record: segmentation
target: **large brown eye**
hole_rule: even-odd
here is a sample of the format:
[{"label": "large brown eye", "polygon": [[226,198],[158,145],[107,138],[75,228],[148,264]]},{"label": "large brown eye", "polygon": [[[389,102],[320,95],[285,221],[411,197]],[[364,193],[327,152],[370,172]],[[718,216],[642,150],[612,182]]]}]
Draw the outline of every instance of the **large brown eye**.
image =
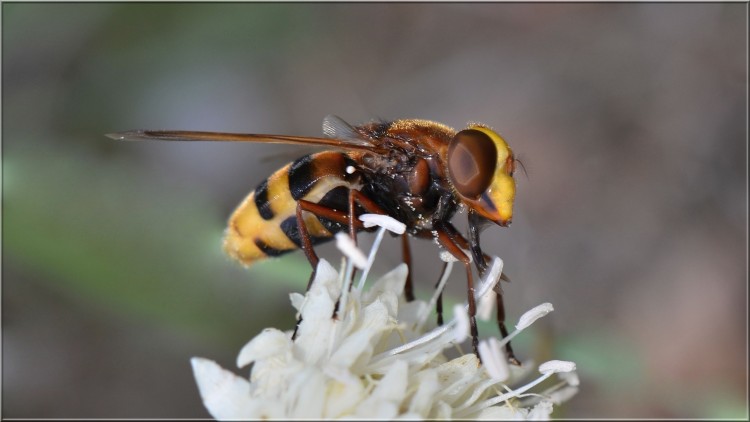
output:
[{"label": "large brown eye", "polygon": [[476,199],[488,188],[493,178],[497,161],[497,151],[494,143],[489,136],[479,130],[469,129],[458,132],[451,142],[448,152],[448,168],[451,181],[460,194],[471,199]]}]

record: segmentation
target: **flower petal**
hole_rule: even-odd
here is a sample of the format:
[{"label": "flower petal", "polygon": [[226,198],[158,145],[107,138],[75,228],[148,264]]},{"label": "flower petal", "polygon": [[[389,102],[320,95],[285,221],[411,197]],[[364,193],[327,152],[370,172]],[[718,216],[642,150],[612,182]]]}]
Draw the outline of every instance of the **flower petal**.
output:
[{"label": "flower petal", "polygon": [[450,405],[459,406],[463,404],[463,399],[469,389],[473,386],[476,381],[480,380],[480,366],[479,361],[473,352],[459,357],[436,367],[441,388],[436,397]]},{"label": "flower petal", "polygon": [[[354,256],[344,261],[345,273],[340,275],[325,259],[320,261],[311,287],[305,295],[291,294],[290,299],[302,320],[294,342],[289,333],[274,329],[265,330],[244,346],[237,357],[237,364],[241,367],[253,364],[249,382],[206,359],[194,358],[192,363],[201,396],[210,414],[219,419],[321,418],[446,419],[460,417],[499,418],[549,418],[553,403],[568,399],[576,390],[577,379],[573,362],[551,361],[540,366],[541,376],[526,385],[513,388],[499,384],[509,378],[508,364],[500,341],[494,338],[478,344],[484,366],[472,352],[447,362],[443,350],[468,336],[470,322],[464,306],[458,304],[450,323],[425,332],[423,326],[432,307],[423,301],[404,302],[403,293],[408,268],[404,263],[381,278],[368,291],[363,290],[364,272],[356,289],[341,287],[351,274],[353,261],[362,258]],[[475,299],[491,313],[494,297],[493,290],[502,272],[503,261],[494,257],[490,268],[477,286]],[[524,315],[519,323],[521,329],[551,310],[551,305],[545,304]],[[556,373],[564,381],[539,394],[524,394]],[[509,368],[514,381],[518,375],[536,368],[528,360],[523,366]],[[381,228],[369,256],[371,260],[385,229]],[[342,234],[339,241],[344,244],[351,239]],[[341,304],[334,318],[334,307],[338,300]],[[507,341],[520,331],[516,330],[503,340]],[[347,253],[359,252],[353,245]]]},{"label": "flower petal", "polygon": [[485,420],[526,420],[528,411],[522,408],[503,405],[498,405],[489,407],[482,410],[472,417],[472,419]]},{"label": "flower petal", "polygon": [[362,329],[355,332],[344,340],[333,353],[330,360],[335,367],[348,368],[359,367],[364,365],[354,365],[364,355],[369,358],[372,354],[372,348],[371,340],[377,331],[370,329]]},{"label": "flower petal", "polygon": [[418,372],[416,375],[416,382],[418,386],[417,390],[410,402],[409,411],[417,414],[426,416],[429,415],[431,409],[434,402],[434,396],[440,390],[440,385],[438,382],[438,374],[436,370],[432,369],[428,369]]},{"label": "flower petal", "polygon": [[460,304],[455,304],[453,310],[456,323],[453,329],[453,339],[456,343],[460,343],[464,341],[468,335],[470,330],[470,321],[468,313],[464,306]]},{"label": "flower petal", "polygon": [[354,419],[364,419],[387,420],[395,419],[398,416],[399,406],[391,402],[379,400],[374,400],[370,398],[359,404],[356,408]]},{"label": "flower petal", "polygon": [[334,380],[328,382],[324,407],[323,412],[323,418],[328,419],[345,417],[350,415],[353,404],[359,402],[364,394],[364,387],[358,378],[352,376],[355,382],[341,382]]},{"label": "flower petal", "polygon": [[548,400],[543,400],[532,408],[528,415],[528,420],[549,420],[553,409],[553,404]]},{"label": "flower petal", "polygon": [[408,272],[408,266],[404,263],[402,263],[376,281],[368,291],[363,294],[362,298],[362,302],[366,304],[371,302],[386,292],[400,296],[403,292]]},{"label": "flower petal", "polygon": [[295,292],[289,294],[291,305],[298,311],[299,311],[304,303],[305,297],[305,296],[299,293]]},{"label": "flower petal", "polygon": [[327,378],[317,366],[307,366],[298,374],[292,378],[288,388],[284,393],[284,400],[290,408],[288,415],[290,419],[318,419],[322,418],[325,402]]},{"label": "flower petal", "polygon": [[259,407],[259,403],[253,402],[250,395],[250,382],[222,368],[216,362],[202,358],[192,358],[191,363],[198,388],[205,407],[213,417],[219,420],[234,419],[248,419],[255,418]]},{"label": "flower petal", "polygon": [[396,360],[388,369],[370,396],[383,400],[392,401],[399,404],[405,397],[407,387],[408,367],[406,362],[402,360]]},{"label": "flower petal", "polygon": [[312,364],[316,363],[328,354],[331,338],[335,330],[336,321],[332,318],[334,307],[340,291],[338,283],[338,274],[326,261],[321,259],[317,268],[316,276],[312,285],[306,296],[306,302],[300,312],[302,318],[294,344],[293,349],[296,358]]},{"label": "flower petal", "polygon": [[341,287],[339,283],[339,275],[329,262],[321,258],[316,268],[316,272],[311,289],[317,285],[318,289],[324,287],[328,290],[330,298],[339,298]]},{"label": "flower petal", "polygon": [[291,340],[287,334],[276,329],[270,328],[265,329],[242,348],[237,358],[237,366],[241,368],[257,360],[266,358],[277,355],[283,354],[291,350],[292,344]]}]

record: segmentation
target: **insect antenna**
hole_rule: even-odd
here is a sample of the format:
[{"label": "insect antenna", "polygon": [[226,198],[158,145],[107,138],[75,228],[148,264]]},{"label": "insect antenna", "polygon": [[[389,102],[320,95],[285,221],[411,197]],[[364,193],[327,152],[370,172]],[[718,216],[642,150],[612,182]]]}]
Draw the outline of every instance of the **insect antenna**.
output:
[{"label": "insect antenna", "polygon": [[[524,164],[521,157],[515,157],[514,160],[514,162],[520,165],[520,167],[522,170],[526,179],[529,179],[529,175],[525,165]],[[523,158],[524,161],[526,159],[524,158]]]}]

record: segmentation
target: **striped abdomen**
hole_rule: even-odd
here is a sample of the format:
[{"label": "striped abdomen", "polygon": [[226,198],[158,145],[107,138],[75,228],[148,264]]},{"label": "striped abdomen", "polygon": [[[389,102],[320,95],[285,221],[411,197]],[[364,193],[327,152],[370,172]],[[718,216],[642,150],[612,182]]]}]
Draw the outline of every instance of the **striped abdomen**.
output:
[{"label": "striped abdomen", "polygon": [[[256,188],[238,207],[229,219],[224,241],[225,251],[231,256],[246,265],[269,256],[275,256],[300,248],[301,244],[296,218],[297,201],[301,199],[321,204],[344,212],[348,211],[348,190],[354,188],[359,188],[357,177],[351,170],[356,167],[355,161],[345,153],[328,151],[305,156],[278,170]],[[308,212],[303,212],[304,221],[314,244],[332,237],[334,232],[347,228],[324,219],[320,219]]]}]

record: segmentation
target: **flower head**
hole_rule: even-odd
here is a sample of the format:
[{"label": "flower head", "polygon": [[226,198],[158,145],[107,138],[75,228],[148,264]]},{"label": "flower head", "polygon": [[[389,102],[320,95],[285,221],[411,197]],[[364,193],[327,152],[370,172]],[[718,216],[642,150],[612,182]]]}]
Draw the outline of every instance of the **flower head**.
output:
[{"label": "flower head", "polygon": [[[244,346],[236,361],[240,368],[253,364],[249,380],[224,369],[214,362],[203,358],[192,358],[193,370],[204,404],[213,417],[221,419],[294,418],[423,418],[548,419],[554,405],[572,394],[562,387],[576,388],[575,365],[571,362],[551,361],[539,366],[542,377],[514,390],[507,386],[527,373],[531,365],[509,366],[501,349],[504,343],[493,338],[479,344],[482,362],[472,353],[450,360],[442,353],[445,349],[463,341],[468,335],[468,317],[464,306],[456,306],[454,319],[441,327],[426,330],[424,320],[432,305],[420,300],[406,302],[402,295],[408,269],[403,263],[365,289],[364,282],[378,244],[386,228],[398,232],[400,223],[364,216],[367,223],[381,226],[369,258],[342,239],[338,241],[348,259],[343,271],[338,272],[325,260],[320,261],[313,284],[306,295],[290,294],[291,302],[303,318],[295,340],[291,340],[291,331],[283,332],[273,328],[266,329]],[[480,298],[493,288],[502,270],[502,261],[496,258],[476,294]],[[564,374],[562,383],[541,394],[530,395],[525,392],[556,373]],[[551,310],[551,305],[545,304],[542,311],[522,317],[521,327],[512,336]],[[350,288],[353,260],[360,268],[366,260],[365,270],[356,288]]]}]

